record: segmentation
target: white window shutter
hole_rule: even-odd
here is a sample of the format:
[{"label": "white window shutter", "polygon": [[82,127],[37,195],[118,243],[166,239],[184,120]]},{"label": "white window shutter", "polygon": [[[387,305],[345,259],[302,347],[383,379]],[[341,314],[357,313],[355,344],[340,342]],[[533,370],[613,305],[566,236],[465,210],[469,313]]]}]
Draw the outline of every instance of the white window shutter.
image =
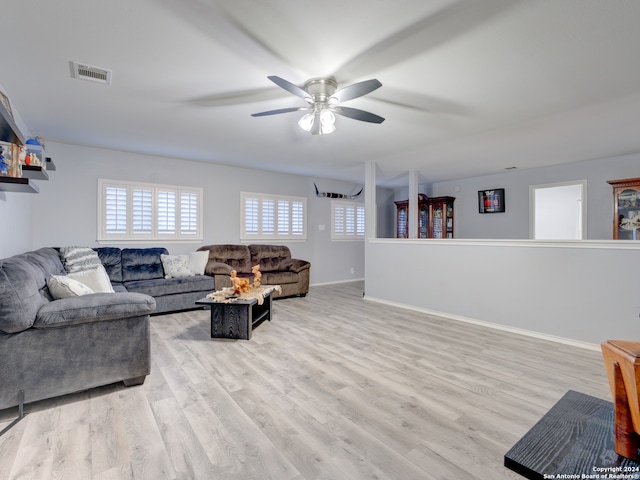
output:
[{"label": "white window shutter", "polygon": [[144,189],[132,188],[132,224],[133,234],[150,235],[153,230],[153,193],[152,189]]},{"label": "white window shutter", "polygon": [[158,220],[157,229],[158,234],[163,235],[172,235],[176,233],[176,195],[174,191],[158,190],[157,195],[157,216]]},{"label": "white window shutter", "polygon": [[275,231],[275,203],[273,200],[263,199],[262,202],[262,210],[261,215],[262,223],[261,234],[266,235],[273,235]]},{"label": "white window shutter", "polygon": [[259,235],[259,200],[256,198],[245,198],[244,203],[244,233],[248,235]]},{"label": "white window shutter", "polygon": [[198,233],[198,222],[199,217],[198,208],[198,201],[196,193],[185,192],[181,192],[180,197],[180,233],[183,235],[194,235]]},{"label": "white window shutter", "polygon": [[111,235],[123,235],[127,233],[127,189],[125,188],[106,186],[104,192],[104,199],[105,211],[104,215],[105,233]]}]

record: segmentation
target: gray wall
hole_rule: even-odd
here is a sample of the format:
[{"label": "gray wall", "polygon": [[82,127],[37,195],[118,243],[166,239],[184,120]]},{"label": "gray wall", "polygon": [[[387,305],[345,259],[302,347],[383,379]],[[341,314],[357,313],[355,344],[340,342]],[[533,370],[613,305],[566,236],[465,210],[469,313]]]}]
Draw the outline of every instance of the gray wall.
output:
[{"label": "gray wall", "polygon": [[[34,194],[24,193],[6,192],[0,191],[0,258],[4,258],[30,249],[32,236],[31,224],[32,202]],[[24,123],[17,110],[13,109],[13,118],[21,132],[25,135],[29,137],[29,132]],[[6,91],[0,83],[0,91]]]},{"label": "gray wall", "polygon": [[[308,197],[308,238],[306,242],[276,242],[289,245],[295,258],[308,259],[312,264],[311,283],[316,284],[364,278],[364,242],[331,242],[331,199],[316,197],[313,185],[315,181],[321,190],[350,193],[358,186],[352,183],[218,165],[206,163],[135,154],[103,149],[48,142],[47,153],[54,158],[58,170],[51,173],[49,182],[39,182],[41,194],[29,196],[32,208],[23,209],[16,193],[8,196],[7,206],[0,200],[0,211],[11,225],[17,239],[5,248],[5,242],[14,235],[3,229],[0,237],[2,257],[44,246],[81,245],[96,246],[97,182],[99,178],[199,187],[204,188],[204,241],[196,243],[163,243],[172,254],[196,250],[201,244],[239,243],[240,223],[240,191],[247,191]],[[390,190],[380,189],[383,200],[393,195]],[[18,215],[12,210],[19,208],[23,212]],[[324,230],[318,229],[321,224],[326,225]],[[24,219],[31,217],[31,223]]]},{"label": "gray wall", "polygon": [[[437,314],[451,319],[492,324],[511,331],[526,331],[545,338],[587,344],[592,348],[609,339],[636,339],[640,337],[640,308],[635,270],[628,265],[637,265],[640,258],[640,242],[596,241],[568,242],[550,242],[527,240],[442,240],[372,239],[366,245],[366,273],[365,284],[366,298]],[[462,322],[459,330],[466,330]]]},{"label": "gray wall", "polygon": [[0,258],[4,258],[10,256],[23,252],[31,248],[32,236],[31,220],[32,212],[32,202],[35,194],[23,193],[5,192],[0,191]]},{"label": "gray wall", "polygon": [[[587,239],[598,240],[607,240],[612,238],[613,213],[613,201],[612,188],[606,180],[640,177],[640,154],[622,156],[576,163],[559,166],[510,171],[494,175],[421,185],[418,191],[433,196],[455,196],[455,228],[456,238],[479,239],[530,239],[529,224],[529,186],[536,185],[581,180],[587,179]],[[478,214],[477,191],[504,187],[506,212],[493,214]],[[408,196],[408,187],[395,191],[395,200],[405,200]]]}]

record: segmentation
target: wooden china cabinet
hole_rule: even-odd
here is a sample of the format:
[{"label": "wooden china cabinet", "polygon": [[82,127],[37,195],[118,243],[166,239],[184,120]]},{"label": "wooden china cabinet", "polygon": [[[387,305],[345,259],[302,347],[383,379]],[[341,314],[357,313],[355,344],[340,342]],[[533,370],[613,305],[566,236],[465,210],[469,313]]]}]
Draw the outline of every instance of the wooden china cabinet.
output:
[{"label": "wooden china cabinet", "polygon": [[613,186],[614,207],[613,228],[613,239],[628,240],[640,240],[640,178],[631,178],[633,179],[612,180],[607,182]]},{"label": "wooden china cabinet", "polygon": [[[417,238],[454,238],[454,205],[455,197],[444,196],[431,198],[424,194],[418,194],[418,233]],[[397,208],[396,225],[396,238],[409,238],[408,221],[408,200],[394,202]]]}]

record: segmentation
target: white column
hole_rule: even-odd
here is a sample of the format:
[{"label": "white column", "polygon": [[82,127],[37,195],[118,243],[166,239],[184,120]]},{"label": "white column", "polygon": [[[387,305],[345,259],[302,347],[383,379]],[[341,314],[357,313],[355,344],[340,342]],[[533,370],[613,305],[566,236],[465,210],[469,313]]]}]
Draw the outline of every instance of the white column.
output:
[{"label": "white column", "polygon": [[370,160],[365,163],[365,239],[373,238],[377,238],[377,215],[376,192],[376,169],[377,167],[375,161]]},{"label": "white column", "polygon": [[409,195],[408,210],[407,214],[408,218],[408,238],[414,239],[418,237],[418,176],[415,170],[410,170],[409,175]]}]

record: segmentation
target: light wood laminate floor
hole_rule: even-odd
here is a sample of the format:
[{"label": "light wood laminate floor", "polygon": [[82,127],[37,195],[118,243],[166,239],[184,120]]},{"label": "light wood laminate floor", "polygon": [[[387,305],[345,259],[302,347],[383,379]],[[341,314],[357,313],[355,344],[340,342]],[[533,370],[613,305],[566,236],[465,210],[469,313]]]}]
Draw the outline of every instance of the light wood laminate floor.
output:
[{"label": "light wood laminate floor", "polygon": [[[209,311],[194,311],[152,317],[152,372],[143,386],[129,388],[116,384],[26,406],[27,417],[0,439],[0,479],[211,479],[338,480],[379,479],[414,480],[522,479],[502,466],[504,454],[570,389],[611,400],[601,353],[382,305],[362,299],[363,282],[313,287],[307,297],[274,301],[274,319],[257,327],[250,341],[210,339]],[[17,409],[0,411],[0,429],[9,423]]]}]

